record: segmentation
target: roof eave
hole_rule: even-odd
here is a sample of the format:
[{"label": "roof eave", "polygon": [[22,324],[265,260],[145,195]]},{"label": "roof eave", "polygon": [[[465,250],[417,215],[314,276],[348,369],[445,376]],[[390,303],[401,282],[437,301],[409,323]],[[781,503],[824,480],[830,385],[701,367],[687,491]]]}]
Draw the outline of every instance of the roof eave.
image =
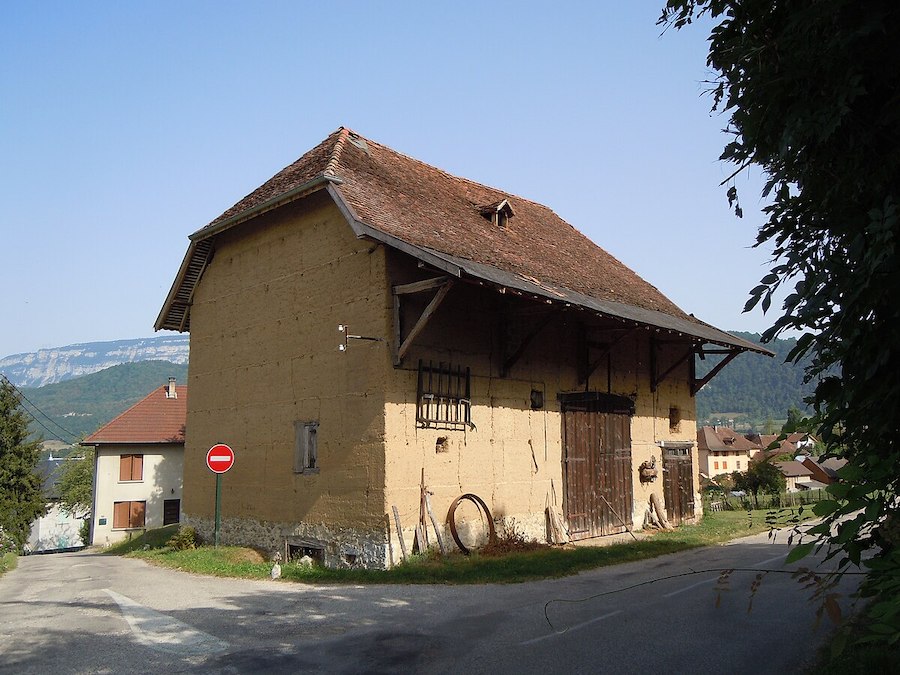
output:
[{"label": "roof eave", "polygon": [[163,446],[167,445],[172,446],[185,445],[185,440],[167,440],[163,441],[155,440],[133,440],[125,441],[101,440],[89,441],[86,439],[77,444],[81,446],[98,448],[102,446]]},{"label": "roof eave", "polygon": [[342,180],[336,176],[322,173],[298,186],[222,220],[214,222],[188,236],[191,241],[198,241],[206,239],[262,214],[285,205],[331,184],[342,184]]}]

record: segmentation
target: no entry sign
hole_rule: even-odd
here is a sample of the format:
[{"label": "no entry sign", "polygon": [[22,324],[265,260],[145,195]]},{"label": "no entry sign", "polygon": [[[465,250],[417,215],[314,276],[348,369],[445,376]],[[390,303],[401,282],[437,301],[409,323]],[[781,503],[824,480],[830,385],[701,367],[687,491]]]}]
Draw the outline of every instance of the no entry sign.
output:
[{"label": "no entry sign", "polygon": [[233,466],[235,457],[232,449],[227,444],[216,444],[209,449],[206,458],[206,462],[209,469],[216,474],[221,474],[226,472]]}]

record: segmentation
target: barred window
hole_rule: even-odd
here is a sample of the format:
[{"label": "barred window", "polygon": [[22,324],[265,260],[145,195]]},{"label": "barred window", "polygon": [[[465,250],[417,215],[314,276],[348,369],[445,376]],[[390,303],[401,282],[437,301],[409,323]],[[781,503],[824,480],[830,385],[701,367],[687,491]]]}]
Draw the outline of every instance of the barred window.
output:
[{"label": "barred window", "polygon": [[416,421],[418,426],[425,427],[461,430],[474,425],[471,420],[471,383],[470,368],[441,362],[436,365],[430,361],[426,364],[420,359],[418,367],[417,402]]}]

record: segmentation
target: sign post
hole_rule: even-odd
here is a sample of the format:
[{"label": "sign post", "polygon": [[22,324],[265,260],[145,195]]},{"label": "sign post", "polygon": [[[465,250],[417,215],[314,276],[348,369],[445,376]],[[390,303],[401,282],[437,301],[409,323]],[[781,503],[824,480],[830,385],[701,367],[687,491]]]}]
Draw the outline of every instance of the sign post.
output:
[{"label": "sign post", "polygon": [[216,474],[215,509],[215,524],[214,537],[215,547],[219,546],[219,538],[221,514],[221,482],[222,474],[226,472],[233,466],[235,458],[234,452],[228,445],[219,443],[212,446],[209,450],[206,457],[206,462],[209,469]]}]

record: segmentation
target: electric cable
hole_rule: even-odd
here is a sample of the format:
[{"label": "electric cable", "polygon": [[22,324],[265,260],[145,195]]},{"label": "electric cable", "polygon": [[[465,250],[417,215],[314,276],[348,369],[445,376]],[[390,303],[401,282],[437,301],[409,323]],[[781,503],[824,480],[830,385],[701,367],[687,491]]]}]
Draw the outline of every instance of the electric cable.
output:
[{"label": "electric cable", "polygon": [[[77,443],[80,439],[79,435],[74,433],[62,426],[24,395],[24,393],[14,384],[9,379],[5,374],[0,374],[3,382],[7,384],[18,394],[20,398],[26,402],[35,410],[70,437]],[[30,411],[27,408],[25,411],[31,418],[54,438],[64,443],[70,443],[48,427]]]}]

